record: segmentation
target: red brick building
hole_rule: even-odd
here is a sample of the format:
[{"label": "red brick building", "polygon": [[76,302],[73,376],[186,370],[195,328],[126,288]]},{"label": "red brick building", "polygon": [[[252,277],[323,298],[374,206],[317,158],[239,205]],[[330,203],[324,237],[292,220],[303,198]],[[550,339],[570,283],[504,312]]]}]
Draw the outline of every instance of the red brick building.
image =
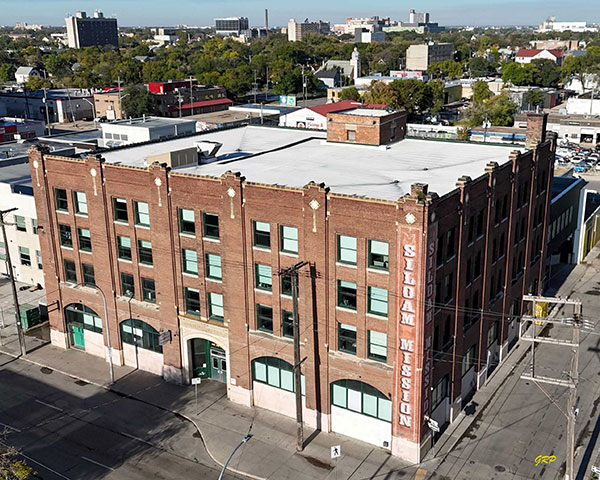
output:
[{"label": "red brick building", "polygon": [[505,356],[518,335],[523,293],[538,292],[543,280],[547,214],[556,140],[545,138],[545,115],[531,115],[527,148],[453,142],[405,139],[405,114],[358,109],[330,115],[329,142],[323,133],[261,127],[248,127],[105,151],[82,158],[59,157],[37,147],[30,152],[53,344],[104,355],[103,301],[93,288],[72,286],[83,281],[96,283],[107,295],[113,360],[162,374],[167,380],[186,383],[198,375],[226,382],[230,400],[295,415],[290,285],[276,273],[303,260],[310,262],[299,277],[299,310],[305,423],[361,439],[418,462],[432,443],[426,416],[444,425],[454,419],[470,395]]}]

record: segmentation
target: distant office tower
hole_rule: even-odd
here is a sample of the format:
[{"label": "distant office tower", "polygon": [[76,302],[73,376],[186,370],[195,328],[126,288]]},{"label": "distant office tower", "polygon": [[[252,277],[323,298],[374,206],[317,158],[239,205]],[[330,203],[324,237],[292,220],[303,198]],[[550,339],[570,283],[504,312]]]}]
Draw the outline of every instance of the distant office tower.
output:
[{"label": "distant office tower", "polygon": [[225,18],[215,19],[215,29],[217,35],[240,35],[242,31],[248,30],[249,26],[248,17],[229,17]]},{"label": "distant office tower", "polygon": [[69,48],[80,48],[92,46],[112,45],[118,49],[118,37],[117,20],[114,18],[105,18],[102,12],[96,10],[92,17],[87,17],[85,12],[76,12],[75,16],[70,16],[65,19],[66,23],[68,42]]},{"label": "distant office tower", "polygon": [[308,22],[308,18],[302,23],[295,22],[295,19],[290,19],[287,30],[288,36],[288,41],[302,41],[305,34],[329,35],[330,31],[330,26],[329,22],[324,22],[320,20],[315,22]]},{"label": "distant office tower", "polygon": [[429,13],[421,13],[417,12],[416,13],[414,9],[411,9],[409,13],[409,23],[425,23],[425,24],[429,23]]}]

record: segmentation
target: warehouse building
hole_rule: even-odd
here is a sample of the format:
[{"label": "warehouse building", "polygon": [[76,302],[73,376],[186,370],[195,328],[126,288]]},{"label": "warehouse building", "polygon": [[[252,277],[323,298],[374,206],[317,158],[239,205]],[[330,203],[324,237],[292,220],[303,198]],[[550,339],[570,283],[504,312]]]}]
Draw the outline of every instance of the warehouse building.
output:
[{"label": "warehouse building", "polygon": [[327,115],[327,133],[251,126],[97,152],[84,158],[53,155],[40,147],[29,154],[37,208],[53,344],[103,355],[102,301],[97,291],[79,284],[94,283],[107,294],[113,360],[163,375],[169,382],[188,383],[196,376],[226,382],[229,400],[294,416],[293,351],[290,284],[278,272],[301,261],[309,262],[299,277],[299,306],[303,411],[307,425],[364,440],[418,463],[433,441],[427,418],[444,425],[454,420],[471,394],[506,355],[518,335],[523,293],[538,293],[543,283],[547,219],[556,138],[545,139],[546,115],[531,114],[526,148],[458,142],[405,139],[406,114],[356,107]]}]

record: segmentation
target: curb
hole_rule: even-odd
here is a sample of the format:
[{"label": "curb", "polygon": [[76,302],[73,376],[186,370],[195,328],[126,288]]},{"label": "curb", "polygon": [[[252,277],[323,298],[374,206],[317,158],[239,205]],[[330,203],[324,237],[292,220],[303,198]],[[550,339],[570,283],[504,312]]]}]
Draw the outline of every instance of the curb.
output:
[{"label": "curb", "polygon": [[[168,412],[187,421],[193,425],[199,435],[204,448],[211,459],[222,468],[224,464],[215,458],[215,457],[208,447],[205,437],[197,423],[190,417],[184,414],[136,397],[133,395],[120,392],[108,386],[56,368],[27,358],[0,349],[0,353],[29,363],[40,367],[50,369],[58,373],[80,381],[85,382],[103,389],[125,398],[129,398]],[[268,480],[267,478],[254,475],[243,471],[228,467],[227,471],[255,480]]]}]

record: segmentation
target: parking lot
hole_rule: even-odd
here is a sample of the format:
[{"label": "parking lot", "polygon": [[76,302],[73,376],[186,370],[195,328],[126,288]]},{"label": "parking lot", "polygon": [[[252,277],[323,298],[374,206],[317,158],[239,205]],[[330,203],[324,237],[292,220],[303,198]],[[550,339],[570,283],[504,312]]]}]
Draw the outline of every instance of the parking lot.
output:
[{"label": "parking lot", "polygon": [[563,141],[559,142],[556,153],[556,167],[573,167],[576,173],[600,173],[600,145],[585,147],[578,144]]}]

